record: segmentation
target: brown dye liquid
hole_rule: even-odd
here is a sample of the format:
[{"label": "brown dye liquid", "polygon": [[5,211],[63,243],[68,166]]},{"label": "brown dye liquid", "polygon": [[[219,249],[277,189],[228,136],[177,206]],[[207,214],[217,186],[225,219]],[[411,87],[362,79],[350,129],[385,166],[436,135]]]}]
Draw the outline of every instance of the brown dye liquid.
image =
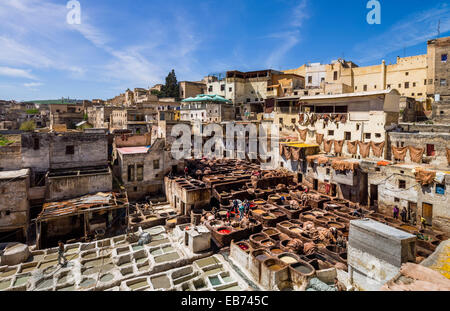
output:
[{"label": "brown dye liquid", "polygon": [[165,275],[161,275],[163,276],[156,277],[152,279],[151,280],[152,283],[154,288],[157,289],[163,288],[161,289],[167,289],[171,287],[170,281],[168,277]]},{"label": "brown dye liquid", "polygon": [[278,264],[275,264],[268,267],[271,271],[278,271],[282,269],[283,268],[282,266]]}]

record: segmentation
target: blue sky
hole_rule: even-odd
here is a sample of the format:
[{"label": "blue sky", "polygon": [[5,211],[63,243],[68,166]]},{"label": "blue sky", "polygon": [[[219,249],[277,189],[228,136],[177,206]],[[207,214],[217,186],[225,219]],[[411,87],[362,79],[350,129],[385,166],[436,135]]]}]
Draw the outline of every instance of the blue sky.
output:
[{"label": "blue sky", "polygon": [[130,88],[151,86],[162,82],[169,71],[175,69],[179,81],[198,80],[210,73],[230,70],[289,69],[296,68],[307,62],[327,63],[340,57],[353,61],[360,66],[378,64],[384,59],[388,62],[395,62],[396,56],[426,54],[426,40],[437,36],[437,20],[441,19],[441,36],[450,36],[450,1],[396,0],[381,0],[381,25],[369,25],[366,21],[368,0],[327,1],[323,0],[228,0],[224,1],[200,0],[81,0],[81,25],[66,24],[67,0],[0,0],[0,99],[30,100],[66,97],[82,99],[111,98]]}]

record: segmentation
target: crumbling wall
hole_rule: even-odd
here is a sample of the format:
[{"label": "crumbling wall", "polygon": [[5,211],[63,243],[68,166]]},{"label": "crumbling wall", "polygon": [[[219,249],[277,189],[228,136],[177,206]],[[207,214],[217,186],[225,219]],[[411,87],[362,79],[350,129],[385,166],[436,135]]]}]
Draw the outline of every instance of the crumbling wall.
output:
[{"label": "crumbling wall", "polygon": [[[108,145],[107,136],[104,134],[70,133],[66,133],[63,135],[54,135],[50,151],[50,167],[53,169],[59,169],[95,166],[103,166],[108,164]],[[73,147],[74,154],[68,154],[68,149],[69,148]]]},{"label": "crumbling wall", "polygon": [[87,175],[73,176],[52,177],[48,178],[48,184],[46,197],[47,201],[55,201],[77,197],[79,197],[88,194],[93,194],[99,192],[107,192],[112,191],[112,175],[110,171],[106,173],[99,173]]},{"label": "crumbling wall", "polygon": [[12,180],[0,180],[0,231],[11,231],[17,229],[23,229],[24,237],[26,237],[29,219],[29,208],[30,210],[28,199],[29,177],[30,176],[23,177]]}]

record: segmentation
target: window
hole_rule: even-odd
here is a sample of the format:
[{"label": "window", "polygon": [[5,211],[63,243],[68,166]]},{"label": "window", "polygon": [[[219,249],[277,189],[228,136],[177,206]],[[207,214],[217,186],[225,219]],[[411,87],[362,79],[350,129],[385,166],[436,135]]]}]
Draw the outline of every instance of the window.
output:
[{"label": "window", "polygon": [[375,136],[377,138],[381,138],[381,134],[380,133],[376,133]]},{"label": "window", "polygon": [[371,139],[371,133],[365,133],[365,139]]},{"label": "window", "polygon": [[252,100],[249,98],[247,98],[246,101],[249,102]]},{"label": "window", "polygon": [[413,87],[416,87],[416,82],[413,82]]},{"label": "window", "polygon": [[394,201],[395,202],[397,203],[401,201],[397,198],[395,198]]},{"label": "window", "polygon": [[10,216],[11,212],[10,210],[6,210],[5,214],[6,216]]},{"label": "window", "polygon": [[440,79],[440,86],[447,86],[447,82],[446,79]]},{"label": "window", "polygon": [[143,181],[144,177],[144,165],[137,165],[137,171],[136,173],[137,177],[137,181]]},{"label": "window", "polygon": [[283,124],[283,118],[279,118],[279,123],[282,124]]},{"label": "window", "polygon": [[329,130],[328,132],[328,136],[334,136],[334,131],[333,130]]},{"label": "window", "polygon": [[225,84],[221,85],[221,91],[225,91],[225,85],[223,85]]},{"label": "window", "polygon": [[153,167],[156,171],[156,169],[160,169],[160,164],[159,160],[154,160],[153,163]]},{"label": "window", "polygon": [[312,76],[308,76],[308,83],[311,84],[312,82]]},{"label": "window", "polygon": [[445,184],[436,184],[436,191],[435,189],[436,194],[444,195],[445,193],[446,188]]},{"label": "window", "polygon": [[296,119],[294,117],[292,120],[291,118],[291,123],[294,124],[296,123]]},{"label": "window", "polygon": [[360,130],[360,124],[358,124],[357,123],[356,128],[357,131]]},{"label": "window", "polygon": [[213,86],[209,86],[208,91],[211,92],[213,91]]},{"label": "window", "polygon": [[346,132],[344,133],[345,139],[346,140],[351,140],[351,132]]},{"label": "window", "polygon": [[128,181],[131,182],[135,180],[135,169],[134,165],[129,165],[128,168]]},{"label": "window", "polygon": [[39,138],[34,138],[33,141],[33,149],[35,150],[39,150],[40,148],[40,143]]},{"label": "window", "polygon": [[359,87],[355,86],[355,90],[359,89],[357,88]]},{"label": "window", "polygon": [[363,91],[367,91],[368,87],[367,89],[367,85],[364,85],[363,87]]},{"label": "window", "polygon": [[230,87],[229,90],[229,92],[232,92],[232,87]]},{"label": "window", "polygon": [[74,155],[74,146],[66,146],[66,155]]},{"label": "window", "polygon": [[435,156],[435,146],[432,144],[427,144],[427,156]]},{"label": "window", "polygon": [[441,57],[441,61],[445,63],[447,62],[448,54],[442,54]]},{"label": "window", "polygon": [[402,84],[398,84],[398,88],[401,88]]},{"label": "window", "polygon": [[424,83],[424,85],[427,85],[427,80],[425,78]]},{"label": "window", "polygon": [[409,87],[409,82],[405,82],[405,89],[408,89]]},{"label": "window", "polygon": [[336,71],[334,71],[333,78],[333,80],[337,80],[338,78],[338,72]]},{"label": "window", "polygon": [[408,76],[409,76],[409,72],[406,72],[405,75]]},{"label": "window", "polygon": [[377,87],[377,85],[374,85],[374,89],[378,88]]},{"label": "window", "polygon": [[406,181],[404,180],[399,180],[399,189],[406,189]]},{"label": "window", "polygon": [[326,174],[329,175],[330,175],[330,170],[328,167],[326,170]]},{"label": "window", "polygon": [[387,87],[389,90],[391,88],[391,84],[388,84]]}]

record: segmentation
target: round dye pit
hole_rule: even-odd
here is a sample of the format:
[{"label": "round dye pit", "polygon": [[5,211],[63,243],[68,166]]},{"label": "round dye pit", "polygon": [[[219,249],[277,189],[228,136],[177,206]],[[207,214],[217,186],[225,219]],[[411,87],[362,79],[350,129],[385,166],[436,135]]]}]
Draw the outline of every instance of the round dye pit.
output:
[{"label": "round dye pit", "polygon": [[39,283],[36,284],[36,288],[40,290],[41,289],[45,289],[49,288],[53,286],[53,278],[49,278],[45,279],[37,282]]},{"label": "round dye pit", "polygon": [[171,285],[169,278],[165,275],[162,275],[151,279],[151,282],[154,288],[157,289],[168,289],[172,286]]},{"label": "round dye pit", "polygon": [[145,287],[149,285],[146,279],[142,279],[144,280],[137,281],[137,282],[128,284],[128,286],[131,290],[135,290]]},{"label": "round dye pit", "polygon": [[245,244],[241,243],[237,244],[240,249],[245,251],[249,249],[249,246]]},{"label": "round dye pit", "polygon": [[227,229],[221,229],[217,231],[219,232],[218,233],[222,234],[223,235],[227,235],[231,233],[231,231]]},{"label": "round dye pit", "polygon": [[287,255],[285,256],[280,257],[280,260],[287,264],[290,264],[298,262],[298,260],[297,260],[293,257]]},{"label": "round dye pit", "polygon": [[314,271],[313,270],[313,269],[307,265],[301,263],[297,263],[292,265],[293,268],[300,273],[305,274],[309,274]]},{"label": "round dye pit", "polygon": [[80,287],[83,288],[88,288],[92,286],[96,283],[94,279],[90,278],[88,278],[84,279],[80,284]]},{"label": "round dye pit", "polygon": [[0,281],[0,291],[4,290],[8,288],[9,288],[9,287],[11,283],[11,279],[3,281]]},{"label": "round dye pit", "polygon": [[100,279],[101,282],[108,282],[114,279],[114,276],[111,274],[107,274],[103,275]]},{"label": "round dye pit", "polygon": [[283,250],[276,248],[270,250],[271,252],[272,253],[277,255],[283,253]]}]

